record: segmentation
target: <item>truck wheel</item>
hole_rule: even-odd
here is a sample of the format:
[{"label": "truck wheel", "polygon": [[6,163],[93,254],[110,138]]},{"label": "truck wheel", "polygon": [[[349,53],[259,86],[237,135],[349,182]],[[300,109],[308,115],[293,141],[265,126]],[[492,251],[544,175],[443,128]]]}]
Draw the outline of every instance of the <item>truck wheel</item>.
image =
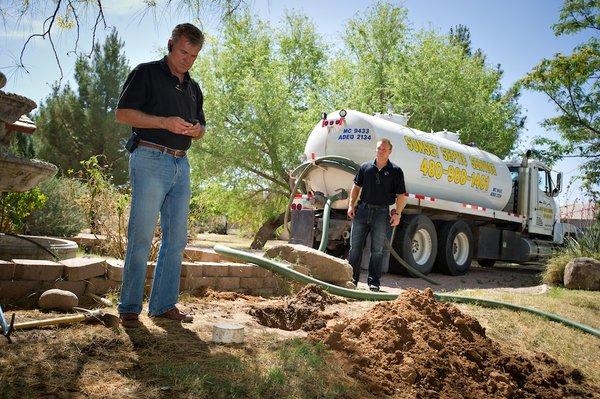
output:
[{"label": "truck wheel", "polygon": [[496,261],[495,259],[478,259],[477,262],[481,267],[489,268],[493,267]]},{"label": "truck wheel", "polygon": [[[436,257],[437,247],[437,234],[433,223],[426,215],[403,215],[393,240],[393,248],[405,262],[415,269],[424,274],[431,272]],[[397,274],[410,275],[406,268],[399,263],[393,256],[390,256],[389,267],[389,272]]]},{"label": "truck wheel", "polygon": [[463,220],[444,222],[438,231],[439,241],[436,262],[436,269],[443,273],[456,276],[465,274],[469,270],[473,254],[473,236],[470,227]]}]

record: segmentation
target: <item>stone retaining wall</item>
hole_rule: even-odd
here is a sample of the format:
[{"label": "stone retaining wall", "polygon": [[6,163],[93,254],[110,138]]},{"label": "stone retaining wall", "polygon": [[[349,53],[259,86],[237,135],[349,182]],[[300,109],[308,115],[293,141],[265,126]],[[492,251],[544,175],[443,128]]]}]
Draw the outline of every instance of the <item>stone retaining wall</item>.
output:
[{"label": "stone retaining wall", "polygon": [[[123,262],[119,260],[106,260],[99,258],[82,257],[64,260],[59,263],[45,260],[30,260],[14,259],[10,261],[0,261],[0,299],[15,300],[38,296],[44,291],[53,287],[74,292],[80,299],[88,293],[99,295],[120,289],[123,273]],[[186,259],[197,259],[193,261],[186,261],[182,264],[180,292],[192,292],[206,288],[222,291],[230,291],[261,295],[269,295],[280,292],[282,285],[281,280],[272,273],[255,265],[225,261],[217,254],[211,251],[194,248],[191,252],[186,249]],[[151,287],[155,263],[149,262],[146,279],[146,292],[148,293]]]}]

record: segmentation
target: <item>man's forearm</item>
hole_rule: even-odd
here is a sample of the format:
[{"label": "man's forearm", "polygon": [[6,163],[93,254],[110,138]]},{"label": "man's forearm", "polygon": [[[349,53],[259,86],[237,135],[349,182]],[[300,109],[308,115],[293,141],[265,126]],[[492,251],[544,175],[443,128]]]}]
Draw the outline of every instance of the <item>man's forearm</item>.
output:
[{"label": "man's forearm", "polygon": [[164,123],[166,118],[147,114],[141,111],[133,109],[117,109],[115,114],[116,120],[120,123],[128,125],[133,127],[140,128],[147,128],[164,129],[165,127]]},{"label": "man's forearm", "polygon": [[396,197],[396,210],[398,214],[401,214],[407,202],[408,197],[407,197],[403,194],[401,194]]},{"label": "man's forearm", "polygon": [[359,194],[361,189],[362,188],[354,184],[353,185],[350,193],[349,206],[355,206],[358,199]]}]

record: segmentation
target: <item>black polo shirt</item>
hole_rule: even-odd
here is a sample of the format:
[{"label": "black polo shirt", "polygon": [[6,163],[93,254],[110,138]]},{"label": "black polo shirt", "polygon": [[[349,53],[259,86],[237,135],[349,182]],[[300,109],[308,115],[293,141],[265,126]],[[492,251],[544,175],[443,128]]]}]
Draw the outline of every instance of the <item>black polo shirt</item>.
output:
[{"label": "black polo shirt", "polygon": [[379,170],[376,165],[376,160],[373,161],[362,164],[354,179],[354,183],[362,188],[360,197],[360,201],[371,205],[388,206],[395,202],[397,195],[406,193],[403,170],[388,160],[386,166]]},{"label": "black polo shirt", "polygon": [[[198,120],[200,124],[206,125],[203,109],[203,96],[198,83],[191,79],[189,73],[185,73],[182,83],[179,78],[172,74],[165,57],[160,60],[138,65],[129,75],[124,83],[117,107],[121,109],[135,109],[150,115],[165,117],[178,116],[189,122],[193,119]],[[137,133],[142,140],[153,142],[173,149],[186,150],[191,146],[191,137],[173,133],[165,129],[154,129],[133,127],[131,131]]]}]

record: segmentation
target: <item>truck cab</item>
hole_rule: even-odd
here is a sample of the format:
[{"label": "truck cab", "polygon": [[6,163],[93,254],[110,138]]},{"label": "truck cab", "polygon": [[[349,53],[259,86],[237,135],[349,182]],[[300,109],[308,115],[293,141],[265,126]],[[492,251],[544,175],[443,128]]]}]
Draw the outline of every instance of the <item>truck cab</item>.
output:
[{"label": "truck cab", "polygon": [[537,160],[529,159],[529,151],[521,161],[508,161],[507,165],[511,174],[513,185],[511,197],[504,210],[526,216],[522,231],[533,236],[548,237],[554,237],[553,241],[560,245],[563,241],[564,230],[558,216],[559,210],[556,198],[562,189],[562,173],[553,171],[545,164]]}]

